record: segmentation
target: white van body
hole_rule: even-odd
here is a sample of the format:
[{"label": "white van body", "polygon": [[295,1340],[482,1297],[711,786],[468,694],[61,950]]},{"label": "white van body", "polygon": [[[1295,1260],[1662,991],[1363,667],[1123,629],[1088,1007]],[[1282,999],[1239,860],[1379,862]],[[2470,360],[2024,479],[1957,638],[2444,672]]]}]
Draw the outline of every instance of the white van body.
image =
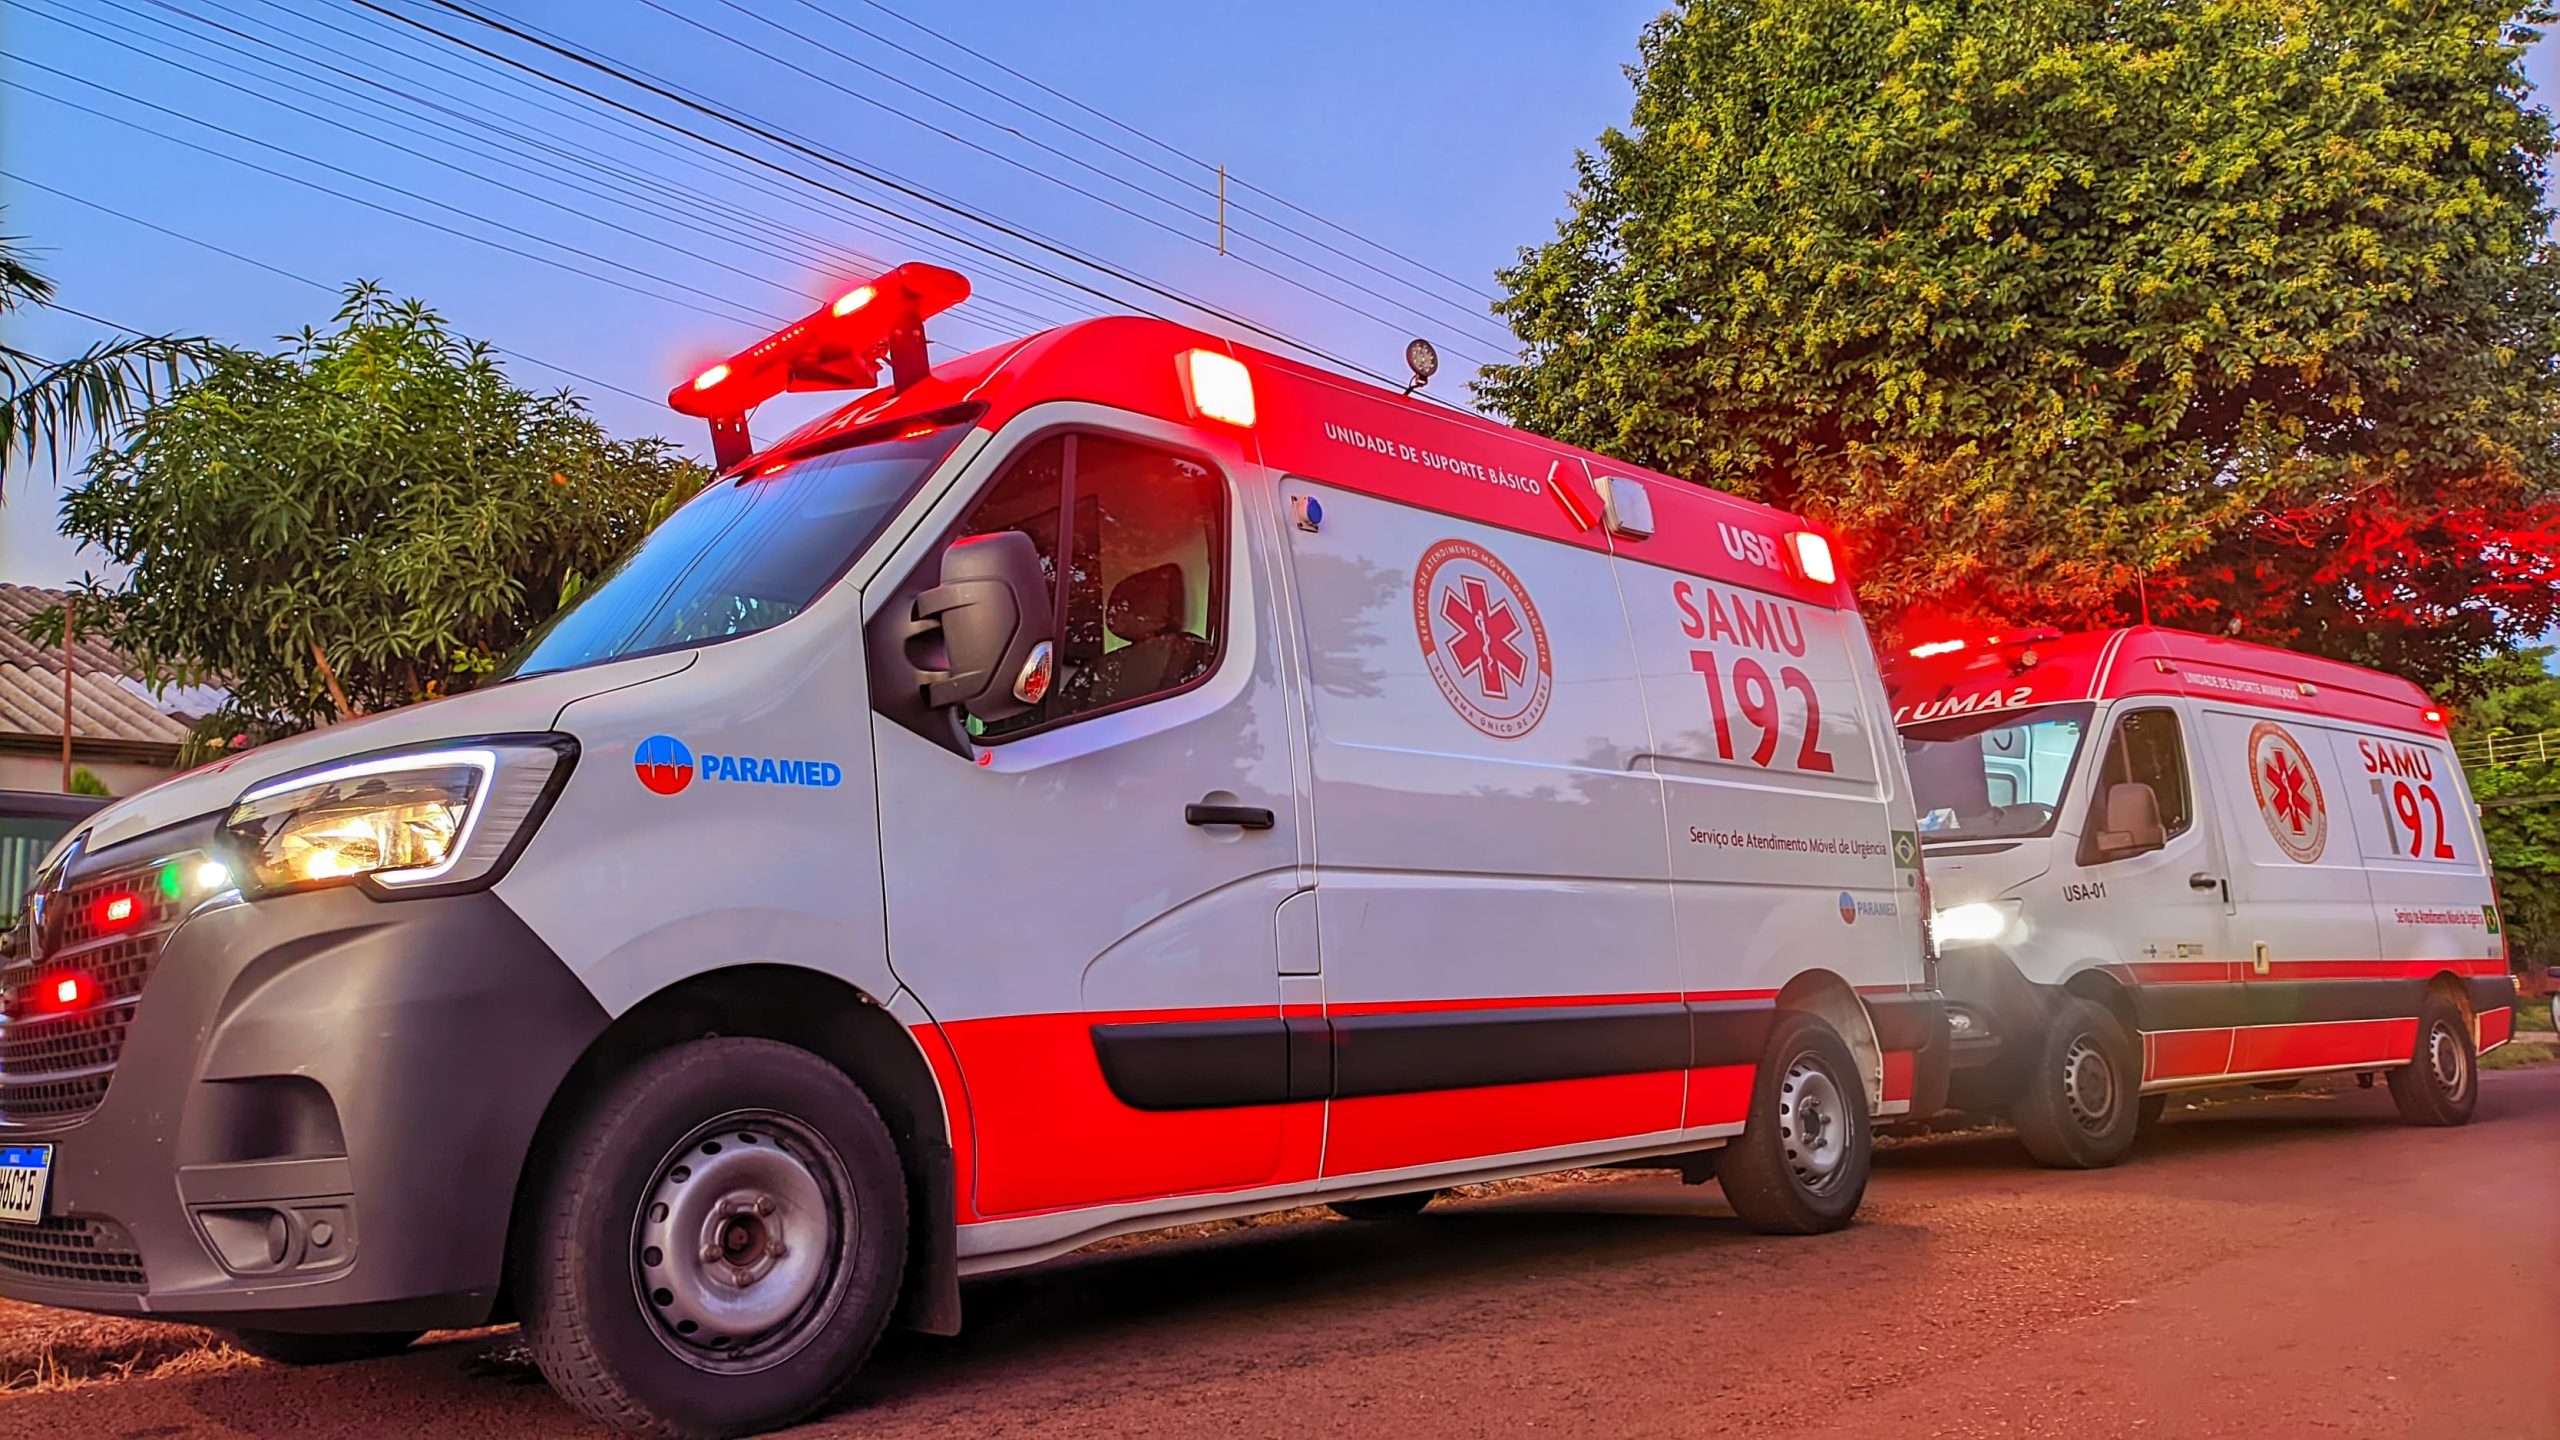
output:
[{"label": "white van body", "polygon": [[[45,914],[17,936],[0,1039],[0,1114],[35,1207],[0,1221],[0,1294],[288,1336],[392,1336],[522,1314],[545,1364],[584,1365],[562,1387],[606,1420],[715,1433],[785,1420],[834,1394],[895,1300],[908,1324],[954,1327],[960,1275],[1032,1262],[1116,1233],[1325,1200],[1412,1197],[1463,1181],[1653,1158],[1705,1174],[1711,1152],[1787,1122],[1863,1185],[1867,1119],[1936,1106],[1947,1046],[1926,956],[1912,805],[1865,630],[1817,537],[1784,515],[1165,324],[1114,319],[977,354],[852,405],[722,476],[543,634],[502,684],[254,750],[108,807],[47,867]],[[474,798],[442,868],[349,875],[292,817],[459,764]],[[954,576],[1018,546],[1043,594],[1004,590],[1037,657],[963,705],[925,615],[1004,587]],[[792,1157],[707,1219],[701,1305],[650,1228],[747,1151]],[[766,1364],[786,1321],[720,1338],[716,1309],[791,1275],[790,1304],[854,1306]],[[639,1245],[631,1281],[506,1262],[583,1227]],[[726,1145],[647,1128],[677,1094],[750,1096]],[[1806,1022],[1836,1039],[1840,1072],[1768,1066]],[[862,1241],[810,1280],[808,1234]],[[849,1088],[794,1118],[812,1064]],[[879,1128],[892,1194],[865,1177],[864,1125]],[[322,867],[266,883],[262,844]],[[95,999],[44,1008],[66,976]]]},{"label": "white van body", "polygon": [[[2092,1063],[2127,1067],[2143,1096],[2230,1082],[2285,1083],[2316,1072],[2395,1073],[2395,1091],[2419,1095],[2421,1077],[2467,1117],[2477,1052],[2504,1042],[2512,1029],[2513,986],[2475,808],[2437,710],[2407,682],[2335,662],[2184,632],[2144,628],[2067,637],[2049,633],[1969,646],[1932,645],[1888,673],[1917,792],[1956,1046],[1953,1100],[1970,1108],[2018,1108],[2037,1090],[2065,1089],[2060,1110],[2094,1141],[2130,1140],[2131,1117],[2106,1110],[2115,1097],[2054,1033],[2060,1004],[2085,999],[2117,1019],[2125,1052]],[[2458,1035],[2428,1022],[2439,1001]]]}]

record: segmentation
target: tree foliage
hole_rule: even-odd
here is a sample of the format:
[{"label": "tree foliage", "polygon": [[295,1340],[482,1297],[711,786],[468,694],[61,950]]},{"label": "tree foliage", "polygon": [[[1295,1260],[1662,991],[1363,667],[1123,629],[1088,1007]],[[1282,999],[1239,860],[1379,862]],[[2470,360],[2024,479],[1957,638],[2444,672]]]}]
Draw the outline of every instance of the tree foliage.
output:
[{"label": "tree foliage", "polygon": [[[2547,803],[2485,803],[2480,812],[2514,954],[2560,963],[2560,762],[2485,764],[2475,759],[2468,770],[2476,798],[2484,802],[2551,800]],[[2524,739],[2560,730],[2560,679],[2548,670],[2552,651],[2537,648],[2475,666],[2469,686],[2478,696],[2460,715],[2455,734],[2457,746],[2476,758],[2476,745],[2493,737],[2507,742],[2506,753],[2521,751]]]},{"label": "tree foliage", "polygon": [[2560,617],[2554,417],[2560,417],[2560,296],[2541,185],[2554,142],[2549,117],[2529,105],[2520,60],[2544,9],[2468,0],[1693,0],[1649,26],[1641,44],[1632,124],[1587,153],[1560,233],[1502,275],[1523,361],[1489,370],[1479,394],[1514,422],[1830,520],[1848,541],[1867,602],[1907,624],[2115,621],[2139,614],[2384,663],[2439,681],[2481,649],[2538,633]]},{"label": "tree foliage", "polygon": [[[13,466],[47,457],[57,467],[67,462],[77,445],[112,433],[207,360],[214,347],[202,337],[134,335],[101,342],[66,360],[52,361],[0,342],[0,448],[0,483],[4,483]],[[28,306],[50,304],[53,284],[35,269],[21,239],[0,234],[0,318]]]},{"label": "tree foliage", "polygon": [[469,686],[556,609],[581,576],[598,572],[708,477],[662,439],[612,440],[568,393],[541,395],[512,386],[485,346],[451,335],[437,314],[363,284],[350,287],[333,330],[289,337],[281,354],[229,351],[141,418],[121,445],[100,450],[62,504],[63,529],[129,569],[121,586],[87,585],[77,618],[132,657],[150,684],[220,683],[233,696],[233,721],[261,734],[300,728],[343,712],[378,710]]}]

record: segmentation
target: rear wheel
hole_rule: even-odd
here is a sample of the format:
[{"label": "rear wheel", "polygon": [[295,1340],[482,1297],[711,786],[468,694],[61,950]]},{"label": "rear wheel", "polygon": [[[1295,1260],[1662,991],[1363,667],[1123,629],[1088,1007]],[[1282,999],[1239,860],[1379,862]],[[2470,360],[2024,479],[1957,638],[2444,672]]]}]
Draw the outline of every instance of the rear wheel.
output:
[{"label": "rear wheel", "polygon": [[1727,1200],[1746,1225],[1765,1234],[1813,1234],[1839,1229],[1853,1217],[1862,1198],[1872,1158],[1872,1127],[1863,1079],[1847,1046],[1829,1025],[1805,1011],[1781,1011],[1759,1070],[1744,1133],[1722,1151],[1715,1168]]},{"label": "rear wheel", "polygon": [[526,1340],[546,1378],[572,1404],[611,1428],[671,1437],[726,1437],[785,1426],[829,1404],[849,1382],[886,1327],[903,1273],[907,1232],[906,1181],[889,1133],[865,1095],[838,1069],[805,1050],[761,1039],[708,1038],[651,1055],[604,1089],[569,1132],[538,1200],[518,1291]]},{"label": "rear wheel", "polygon": [[1400,1194],[1331,1201],[1329,1207],[1345,1219],[1357,1221],[1382,1221],[1410,1218],[1422,1212],[1439,1194],[1437,1189]]},{"label": "rear wheel", "polygon": [[224,1332],[232,1344],[265,1361],[296,1367],[337,1364],[385,1357],[404,1351],[423,1331],[328,1333],[301,1333],[243,1329]]},{"label": "rear wheel", "polygon": [[2388,1071],[2388,1087],[2400,1115],[2407,1123],[2430,1126],[2459,1126],[2470,1121],[2477,1103],[2477,1062],[2470,1026],[2460,1008],[2440,992],[2430,992],[2420,1009],[2418,1032],[2412,1063]]},{"label": "rear wheel", "polygon": [[2070,996],[2056,1006],[2038,1046],[2023,1092],[2012,1109],[2012,1120],[2025,1147],[2039,1163],[2056,1168],[2099,1168],[2117,1163],[2131,1146],[2140,1119],[2138,1052],[2115,1015],[2092,1000]]}]

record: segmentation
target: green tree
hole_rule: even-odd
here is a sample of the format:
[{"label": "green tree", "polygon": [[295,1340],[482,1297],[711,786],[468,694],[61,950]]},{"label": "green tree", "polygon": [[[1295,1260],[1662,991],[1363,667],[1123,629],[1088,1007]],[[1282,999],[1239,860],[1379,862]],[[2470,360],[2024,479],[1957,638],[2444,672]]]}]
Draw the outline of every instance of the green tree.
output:
[{"label": "green tree", "polygon": [[2554,137],[2520,70],[2544,8],[2468,0],[1689,0],[1643,34],[1631,127],[1600,136],[1557,236],[1501,275],[1523,360],[1488,370],[1479,395],[1515,422],[1826,519],[1843,532],[1865,600],[1904,625],[2109,622],[2140,614],[2394,665],[2440,683],[2476,653],[2538,633],[2560,617],[2560,457],[2560,296],[2541,185]]},{"label": "green tree", "polygon": [[2491,739],[2503,741],[2502,754],[2528,753],[2522,741],[2560,730],[2560,677],[2550,673],[2551,650],[2535,648],[2475,666],[2469,687],[2478,697],[2458,716],[2455,744],[2471,760],[2467,771],[2478,800],[2513,954],[2560,964],[2560,760],[2484,764],[2482,746]]},{"label": "green tree", "polygon": [[[79,444],[110,434],[206,360],[214,347],[201,337],[136,336],[99,343],[68,359],[54,363],[0,341],[0,479],[0,494],[13,468],[44,457],[61,466]],[[54,287],[34,266],[21,238],[0,235],[0,319],[25,307],[50,304]]]},{"label": "green tree", "polygon": [[[234,701],[221,723],[263,736],[466,688],[521,642],[586,575],[597,573],[708,477],[662,439],[612,440],[568,393],[534,394],[511,385],[485,345],[453,336],[435,313],[361,283],[350,287],[333,330],[289,336],[282,354],[228,351],[134,424],[122,444],[98,451],[62,503],[63,529],[128,568],[121,585],[85,585],[79,618],[134,659],[149,684],[219,683]],[[37,638],[59,636],[58,610]]]}]

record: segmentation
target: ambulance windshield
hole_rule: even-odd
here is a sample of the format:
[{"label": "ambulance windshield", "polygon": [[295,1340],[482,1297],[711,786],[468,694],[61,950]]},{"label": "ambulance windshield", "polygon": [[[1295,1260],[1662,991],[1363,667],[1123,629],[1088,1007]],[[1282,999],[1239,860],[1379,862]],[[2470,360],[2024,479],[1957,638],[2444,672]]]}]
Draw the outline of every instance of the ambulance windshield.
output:
[{"label": "ambulance windshield", "polygon": [[515,678],[744,636],[775,626],[803,610],[835,581],[967,432],[967,424],[949,424],[925,434],[860,445],[748,471],[736,479],[714,480],[534,633],[496,678]]},{"label": "ambulance windshield", "polygon": [[2052,834],[2094,707],[2079,703],[1967,715],[1908,726],[1901,733],[1915,790],[1923,842],[2033,838]]}]

